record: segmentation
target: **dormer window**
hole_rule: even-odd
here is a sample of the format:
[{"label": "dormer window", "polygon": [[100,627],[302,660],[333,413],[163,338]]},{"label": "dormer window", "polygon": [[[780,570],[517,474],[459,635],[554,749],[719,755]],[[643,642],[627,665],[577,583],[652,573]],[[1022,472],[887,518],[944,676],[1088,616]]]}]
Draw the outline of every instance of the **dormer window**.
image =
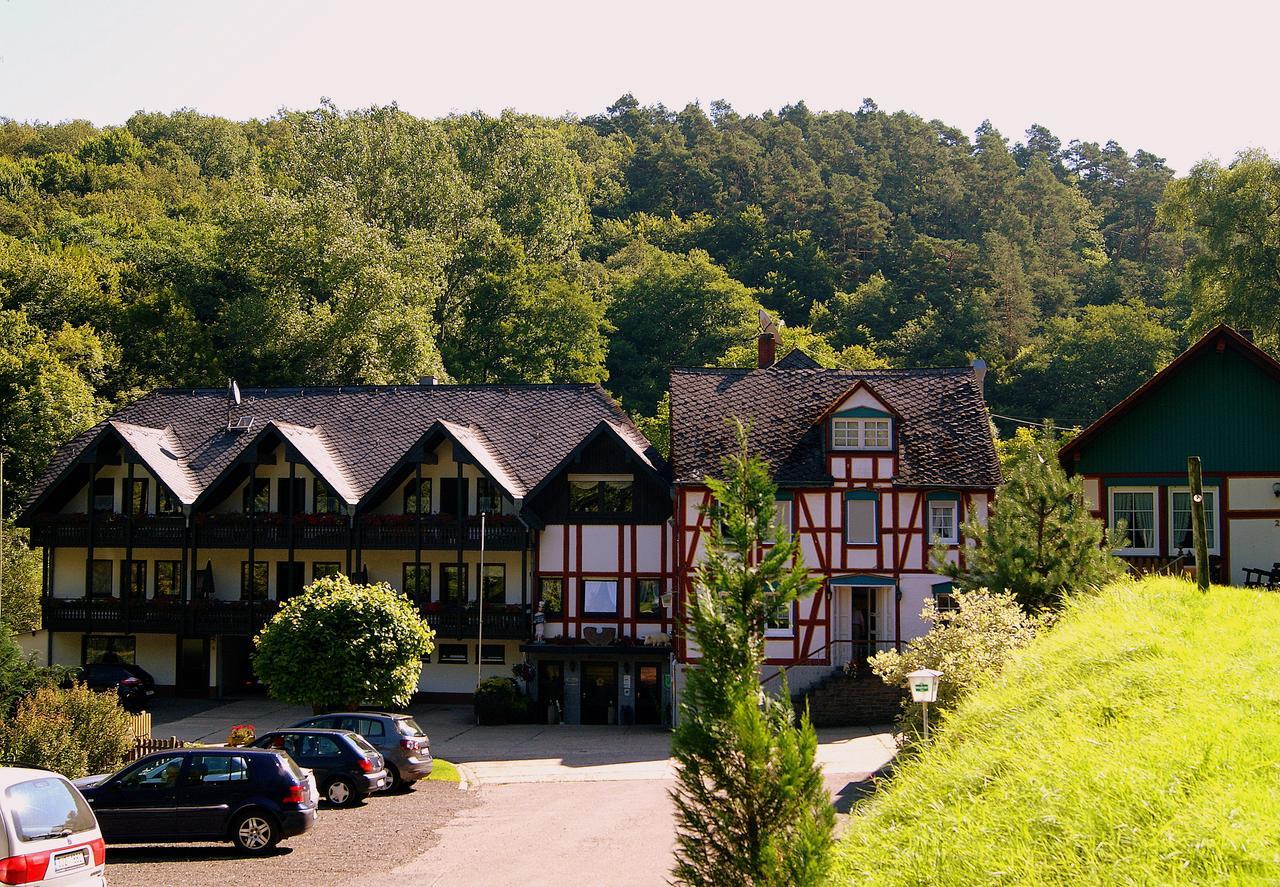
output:
[{"label": "dormer window", "polygon": [[[885,415],[838,415],[832,418],[832,448],[838,450],[888,450],[891,446],[891,419]],[[849,413],[862,413],[862,410],[854,410]]]}]

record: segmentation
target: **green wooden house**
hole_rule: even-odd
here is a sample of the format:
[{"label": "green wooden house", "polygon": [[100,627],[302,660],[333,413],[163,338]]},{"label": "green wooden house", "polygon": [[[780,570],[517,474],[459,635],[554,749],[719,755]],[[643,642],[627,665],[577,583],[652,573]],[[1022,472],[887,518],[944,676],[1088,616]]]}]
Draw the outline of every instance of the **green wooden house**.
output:
[{"label": "green wooden house", "polygon": [[1062,448],[1059,455],[1067,472],[1082,476],[1091,510],[1111,527],[1124,526],[1122,547],[1116,552],[1142,570],[1161,569],[1190,558],[1191,542],[1187,456],[1200,455],[1203,463],[1208,541],[1218,580],[1242,584],[1246,568],[1269,568],[1280,559],[1280,363],[1235,330],[1219,325]]}]

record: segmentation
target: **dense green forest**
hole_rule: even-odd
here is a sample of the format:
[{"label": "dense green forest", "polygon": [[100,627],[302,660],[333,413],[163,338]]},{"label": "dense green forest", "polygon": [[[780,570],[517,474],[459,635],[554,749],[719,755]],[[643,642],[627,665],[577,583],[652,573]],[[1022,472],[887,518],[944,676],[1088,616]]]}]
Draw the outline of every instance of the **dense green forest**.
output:
[{"label": "dense green forest", "polygon": [[10,504],[29,488],[54,447],[116,406],[155,386],[298,385],[407,382],[431,373],[458,382],[600,381],[638,417],[659,415],[669,366],[752,363],[759,305],[785,320],[781,353],[800,345],[826,365],[847,367],[949,365],[984,356],[993,368],[987,391],[997,413],[1087,422],[1165,361],[1194,333],[1220,318],[1250,325],[1274,344],[1280,177],[1267,157],[1247,154],[1227,169],[1206,162],[1181,179],[1148,151],[1061,140],[1039,125],[1014,142],[986,124],[973,134],[865,101],[856,112],[814,113],[802,103],[746,117],[722,102],[672,111],[624,97],[598,116],[552,119],[511,113],[421,120],[390,105],[346,113],[330,105],[242,123],[185,111],[136,114],[121,127],[0,121],[0,444],[9,454]]}]

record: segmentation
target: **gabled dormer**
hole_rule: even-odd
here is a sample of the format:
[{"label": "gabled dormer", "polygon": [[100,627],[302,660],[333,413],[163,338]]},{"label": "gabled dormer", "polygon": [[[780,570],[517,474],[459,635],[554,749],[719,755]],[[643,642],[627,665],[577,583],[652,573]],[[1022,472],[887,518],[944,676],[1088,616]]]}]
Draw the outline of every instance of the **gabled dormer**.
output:
[{"label": "gabled dormer", "polygon": [[877,453],[891,453],[895,450],[901,417],[874,390],[867,382],[859,380],[823,416],[825,447],[834,454]]}]

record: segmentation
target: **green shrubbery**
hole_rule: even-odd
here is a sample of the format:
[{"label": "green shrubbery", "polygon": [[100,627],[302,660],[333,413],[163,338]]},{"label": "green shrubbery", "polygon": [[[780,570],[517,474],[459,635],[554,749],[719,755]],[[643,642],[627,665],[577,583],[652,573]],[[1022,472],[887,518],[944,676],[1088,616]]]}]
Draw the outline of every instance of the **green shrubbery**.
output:
[{"label": "green shrubbery", "polygon": [[114,772],[123,762],[134,741],[131,718],[120,706],[114,692],[98,693],[78,684],[69,690],[46,686],[39,688],[19,702],[13,717],[0,726],[0,757],[32,765],[47,767],[71,778],[97,773]]},{"label": "green shrubbery", "polygon": [[434,649],[434,633],[411,601],[385,583],[358,585],[341,575],[316,580],[301,594],[288,601],[254,640],[253,668],[274,698],[324,711],[351,708],[364,704],[386,707],[407,706],[418,684],[423,659]]},{"label": "green shrubbery", "polygon": [[[1028,616],[1011,593],[995,593],[981,589],[954,594],[959,610],[939,611],[932,599],[926,601],[921,617],[932,626],[929,632],[913,640],[902,650],[884,650],[871,659],[871,669],[890,685],[905,686],[907,673],[926,668],[941,671],[936,709],[945,712],[967,694],[995,675],[1014,652],[1031,641],[1039,627],[1048,620],[1042,616]],[[905,735],[918,734],[921,727],[921,706],[907,700],[899,724]]]},{"label": "green shrubbery", "polygon": [[1280,648],[1275,639],[1280,617],[1280,595],[1220,586],[1203,595],[1190,582],[1165,578],[1113,584],[1097,594],[1070,598],[1057,622],[1012,656],[1000,673],[964,699],[920,756],[904,761],[889,786],[856,809],[838,856],[839,884],[1183,885],[1280,883],[1280,830],[1276,826],[1276,799],[1280,797],[1280,695]]},{"label": "green shrubbery", "polygon": [[496,725],[526,722],[529,716],[528,700],[520,691],[515,681],[510,678],[494,676],[485,679],[477,686],[474,697],[475,712],[479,723],[485,725]]}]

